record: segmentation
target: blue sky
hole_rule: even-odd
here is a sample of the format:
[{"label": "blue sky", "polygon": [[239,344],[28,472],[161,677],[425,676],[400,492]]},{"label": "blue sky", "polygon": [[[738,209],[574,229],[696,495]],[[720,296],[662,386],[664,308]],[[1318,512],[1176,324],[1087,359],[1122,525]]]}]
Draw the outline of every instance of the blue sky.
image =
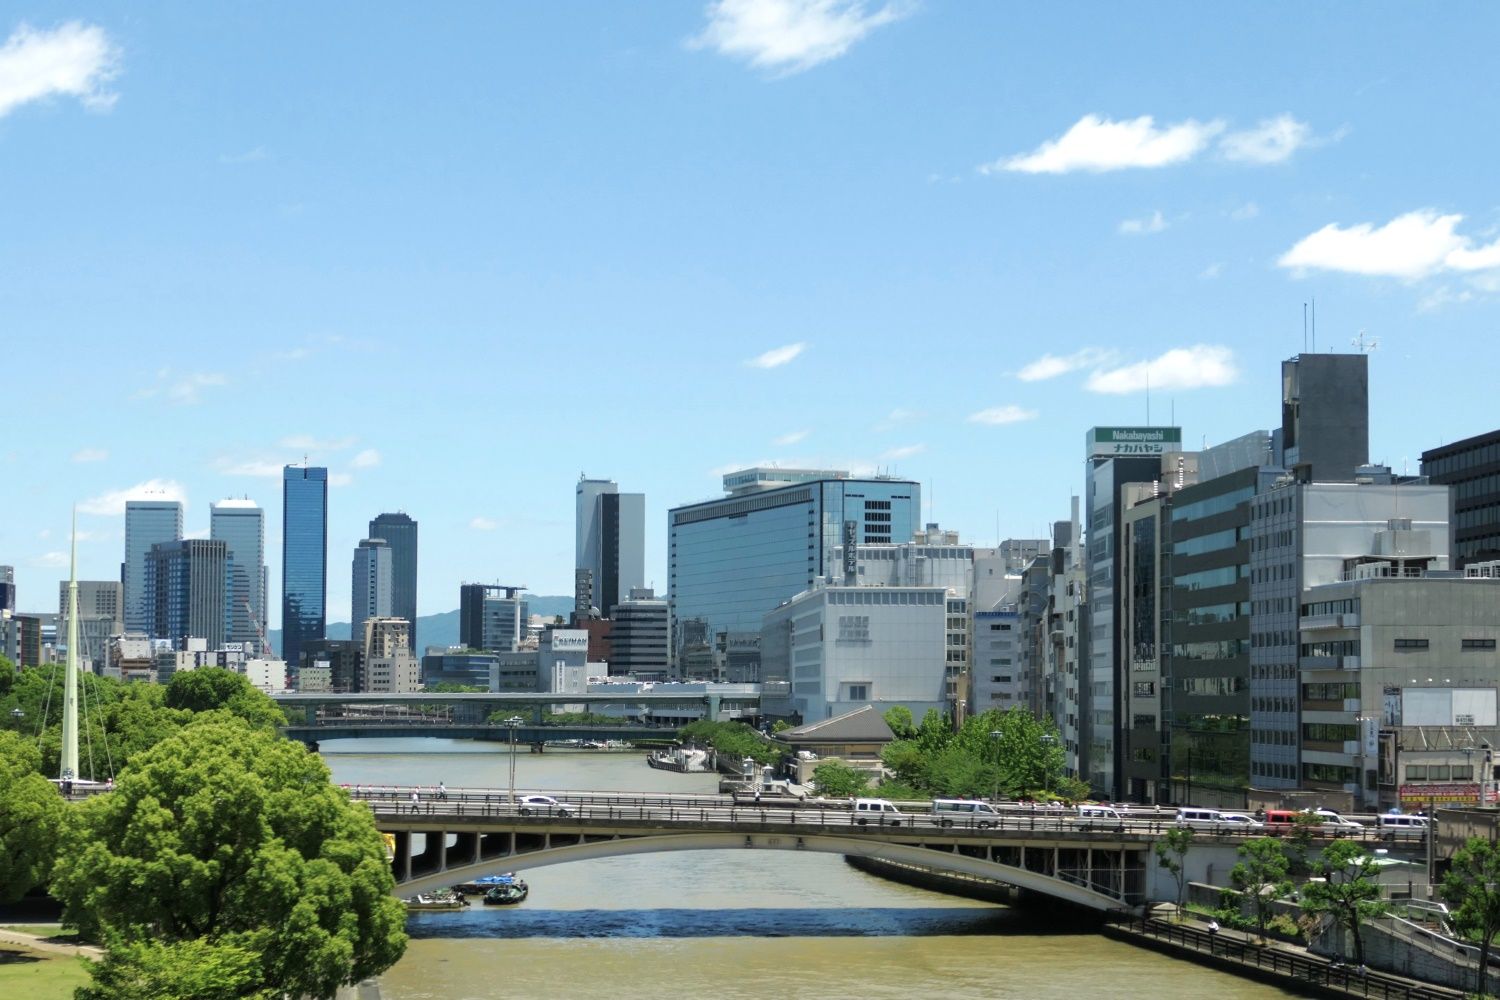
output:
[{"label": "blue sky", "polygon": [[1279,420],[1279,361],[1303,350],[1303,303],[1316,296],[1319,350],[1378,340],[1371,359],[1372,457],[1414,471],[1423,449],[1500,425],[1486,386],[1496,373],[1500,275],[1495,5],[1038,5],[822,0],[731,0],[710,4],[19,4],[0,12],[0,353],[9,431],[0,447],[0,563],[15,564],[23,610],[53,610],[71,503],[81,503],[80,575],[115,577],[123,549],[122,498],[153,486],[186,499],[188,531],[206,532],[210,500],[244,494],[267,507],[273,605],[279,604],[280,463],[309,458],[332,469],[329,610],[347,613],[349,555],[374,513],[404,508],[421,522],[421,613],[454,608],[461,580],[499,580],[554,594],[571,589],[573,485],[581,471],[647,494],[648,576],[665,590],[665,509],[717,493],[724,468],[763,461],[898,472],[923,481],[933,518],[979,542],[1041,534],[1080,489],[1085,429],[1146,420],[1146,375],[1156,422],[1174,412],[1188,442],[1212,444]]}]

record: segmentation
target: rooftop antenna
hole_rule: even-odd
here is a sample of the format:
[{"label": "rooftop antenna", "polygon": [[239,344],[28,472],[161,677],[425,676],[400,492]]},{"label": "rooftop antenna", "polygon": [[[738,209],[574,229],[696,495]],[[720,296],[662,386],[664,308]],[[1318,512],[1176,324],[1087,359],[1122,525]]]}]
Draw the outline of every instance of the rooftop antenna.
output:
[{"label": "rooftop antenna", "polygon": [[1303,302],[1303,336],[1304,342],[1303,349],[1304,353],[1308,353],[1308,302]]},{"label": "rooftop antenna", "polygon": [[79,670],[78,647],[79,643],[78,592],[76,569],[76,506],[73,512],[71,540],[70,573],[68,592],[67,646],[60,756],[60,780],[65,783],[65,791],[78,774],[78,698]]},{"label": "rooftop antenna", "polygon": [[1151,427],[1150,408],[1150,388],[1149,365],[1145,373],[1146,395],[1146,425]]},{"label": "rooftop antenna", "polygon": [[1366,331],[1361,329],[1356,337],[1351,340],[1351,345],[1355,347],[1360,353],[1368,354],[1373,352],[1379,348],[1379,338],[1370,338],[1366,336]]},{"label": "rooftop antenna", "polygon": [[1311,349],[1315,354],[1316,348],[1316,310],[1315,297],[1311,297]]}]

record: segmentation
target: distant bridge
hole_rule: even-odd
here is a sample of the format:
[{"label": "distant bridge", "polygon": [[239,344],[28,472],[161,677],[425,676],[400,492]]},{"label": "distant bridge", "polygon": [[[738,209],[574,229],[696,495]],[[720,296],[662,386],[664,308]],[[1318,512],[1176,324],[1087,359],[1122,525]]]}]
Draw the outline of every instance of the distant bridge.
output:
[{"label": "distant bridge", "polygon": [[404,706],[411,708],[427,708],[444,706],[469,707],[477,711],[507,709],[529,709],[537,712],[563,705],[642,707],[648,709],[660,707],[702,707],[712,719],[723,713],[758,714],[761,697],[758,692],[683,692],[648,690],[637,692],[602,692],[538,693],[534,692],[392,693],[279,692],[270,696],[279,706],[304,708]]},{"label": "distant bridge", "polygon": [[316,747],[321,741],[355,738],[443,738],[508,742],[513,738],[517,744],[536,746],[555,741],[620,741],[636,743],[668,743],[676,740],[678,728],[671,726],[584,724],[539,725],[532,723],[512,727],[487,723],[469,723],[413,716],[408,718],[321,718],[312,723],[288,725],[281,730],[288,738]]}]

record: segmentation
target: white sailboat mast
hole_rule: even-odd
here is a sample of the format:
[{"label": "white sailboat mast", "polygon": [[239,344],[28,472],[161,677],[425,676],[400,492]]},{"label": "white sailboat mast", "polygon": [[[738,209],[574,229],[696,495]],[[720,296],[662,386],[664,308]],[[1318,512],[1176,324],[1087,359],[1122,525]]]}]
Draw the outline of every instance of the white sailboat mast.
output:
[{"label": "white sailboat mast", "polygon": [[79,626],[79,605],[76,566],[76,508],[73,514],[69,587],[68,593],[67,650],[62,726],[62,740],[60,764],[60,778],[65,781],[78,777],[78,744]]}]

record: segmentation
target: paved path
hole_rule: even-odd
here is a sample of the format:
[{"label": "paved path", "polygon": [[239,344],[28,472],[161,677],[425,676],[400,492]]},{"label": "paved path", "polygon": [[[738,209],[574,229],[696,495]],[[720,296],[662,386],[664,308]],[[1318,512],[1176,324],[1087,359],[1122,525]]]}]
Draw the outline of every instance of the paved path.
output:
[{"label": "paved path", "polygon": [[44,937],[24,932],[0,929],[0,942],[23,945],[36,951],[64,955],[79,956],[99,960],[104,956],[103,950],[97,946],[81,945],[51,941]]}]

